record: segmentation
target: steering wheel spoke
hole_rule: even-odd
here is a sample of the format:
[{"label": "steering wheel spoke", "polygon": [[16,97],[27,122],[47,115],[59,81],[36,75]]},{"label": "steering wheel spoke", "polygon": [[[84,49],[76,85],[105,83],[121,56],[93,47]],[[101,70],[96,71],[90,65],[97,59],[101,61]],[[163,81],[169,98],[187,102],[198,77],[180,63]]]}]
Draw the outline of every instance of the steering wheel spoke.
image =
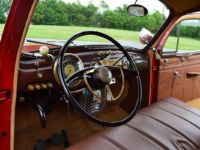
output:
[{"label": "steering wheel spoke", "polygon": [[[95,68],[93,67],[88,67],[90,68],[86,68],[77,72],[73,74],[67,78],[65,78],[65,82],[68,83],[73,82],[73,80],[82,79],[83,79],[83,76],[85,72],[89,70],[93,70]],[[87,76],[88,78],[90,77],[88,76]]]},{"label": "steering wheel spoke", "polygon": [[111,80],[112,81],[108,84],[111,85],[116,84],[116,78],[113,77]]},{"label": "steering wheel spoke", "polygon": [[115,100],[114,99],[114,97],[109,85],[106,85],[105,88],[107,92],[110,96],[111,97],[111,101]]}]

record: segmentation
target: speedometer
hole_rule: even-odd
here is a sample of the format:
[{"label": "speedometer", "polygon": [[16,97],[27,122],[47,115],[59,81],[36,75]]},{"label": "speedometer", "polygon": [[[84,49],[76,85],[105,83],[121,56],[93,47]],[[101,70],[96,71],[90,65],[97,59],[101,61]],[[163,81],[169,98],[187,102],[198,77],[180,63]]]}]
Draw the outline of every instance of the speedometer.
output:
[{"label": "speedometer", "polygon": [[[75,73],[85,68],[84,67],[82,60],[77,56],[77,55],[69,53],[67,53],[64,55],[62,67],[65,79],[66,79]],[[58,65],[57,67],[57,62],[56,60],[54,67],[54,75],[56,80],[60,85],[60,82],[58,78],[57,69]],[[79,80],[75,80],[77,81],[72,82],[70,86],[72,86],[72,87],[80,83],[81,81]]]},{"label": "speedometer", "polygon": [[75,70],[75,66],[74,66],[71,64],[67,64],[64,68],[64,73],[66,77],[67,75],[67,77],[75,73],[76,71]]},{"label": "speedometer", "polygon": [[76,72],[80,70],[84,69],[84,66],[81,60],[77,55],[69,53],[67,53],[64,55],[63,64],[63,70],[66,78],[67,78],[72,75]]}]

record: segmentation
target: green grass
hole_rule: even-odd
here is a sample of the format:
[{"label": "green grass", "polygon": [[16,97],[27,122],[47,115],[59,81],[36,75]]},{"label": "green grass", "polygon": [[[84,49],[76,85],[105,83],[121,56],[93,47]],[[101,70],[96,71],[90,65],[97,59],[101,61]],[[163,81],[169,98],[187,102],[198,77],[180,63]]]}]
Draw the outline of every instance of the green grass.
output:
[{"label": "green grass", "polygon": [[[179,50],[200,50],[200,39],[191,39],[193,38],[180,37],[179,42]],[[176,49],[177,39],[177,37],[170,36],[167,41],[165,47],[166,48],[172,49]]]},{"label": "green grass", "polygon": [[0,24],[0,35],[2,35],[2,33],[4,26],[3,24]]},{"label": "green grass", "polygon": [[[109,29],[103,28],[85,27],[66,26],[56,26],[38,25],[31,25],[29,29],[29,31],[27,37],[32,38],[39,38],[56,39],[60,39],[65,40],[72,36],[73,35],[79,32],[89,30],[102,32],[107,34],[111,36],[116,39],[121,40],[127,40],[131,41],[133,40],[139,42],[138,36],[139,34],[139,32],[129,31],[123,30]],[[103,39],[97,39],[96,37],[90,36],[86,36],[83,38],[81,38],[81,40],[90,41],[103,41]]]},{"label": "green grass", "polygon": [[[67,39],[73,35],[79,32],[88,30],[99,31],[107,34],[118,40],[122,40],[133,41],[139,42],[139,32],[123,30],[113,29],[101,28],[85,27],[65,26],[58,26],[38,25],[31,25],[29,29],[29,31],[27,35],[27,38],[36,38],[55,39],[65,40]],[[200,39],[182,38],[181,36],[179,49],[188,50],[200,50]],[[167,42],[164,48],[175,49],[177,40],[175,37],[169,37]],[[80,39],[78,40],[93,41],[105,41],[92,36],[88,36]],[[3,25],[0,25],[0,34],[1,34],[3,29]]]}]

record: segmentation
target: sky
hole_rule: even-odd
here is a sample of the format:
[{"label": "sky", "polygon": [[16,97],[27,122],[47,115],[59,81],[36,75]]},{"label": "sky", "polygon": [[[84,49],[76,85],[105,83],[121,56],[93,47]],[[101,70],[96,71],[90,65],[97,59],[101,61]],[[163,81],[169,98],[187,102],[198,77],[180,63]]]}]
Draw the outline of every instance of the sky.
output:
[{"label": "sky", "polygon": [[[152,1],[152,0],[151,1],[151,2],[148,0],[138,0],[137,4],[143,4],[149,11],[150,12],[155,11],[153,10],[157,10],[161,12],[162,14],[163,10],[163,6],[162,3],[157,0]],[[117,7],[125,5],[123,4],[131,5],[129,4],[134,4],[135,2],[135,0],[103,0],[109,5],[110,9],[115,9]],[[90,2],[91,2],[96,6],[98,7],[100,3],[100,0],[82,0],[78,0],[79,1],[82,3],[80,4],[86,5]],[[77,0],[65,0],[61,0],[64,1],[67,3],[77,2]],[[164,11],[165,15],[167,12],[167,11],[165,8]]]}]

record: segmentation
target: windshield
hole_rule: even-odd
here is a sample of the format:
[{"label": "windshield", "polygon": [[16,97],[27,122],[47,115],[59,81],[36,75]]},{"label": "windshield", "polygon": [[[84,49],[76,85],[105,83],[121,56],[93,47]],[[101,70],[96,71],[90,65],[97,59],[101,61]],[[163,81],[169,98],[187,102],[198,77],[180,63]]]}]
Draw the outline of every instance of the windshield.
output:
[{"label": "windshield", "polygon": [[0,0],[0,40],[3,33],[5,23],[7,20],[7,19],[10,9],[12,2],[12,0]]},{"label": "windshield", "polygon": [[[136,4],[140,4],[144,6],[148,9],[148,14],[143,17],[133,16],[127,13],[127,7],[135,3],[133,0],[117,0],[115,1],[105,0],[42,0],[38,4],[36,10],[32,19],[31,25],[28,33],[27,38],[48,39],[52,39],[49,41],[58,40],[66,40],[76,33],[83,31],[99,31],[109,35],[124,45],[132,46],[136,48],[141,49],[145,47],[160,28],[163,24],[167,18],[169,14],[169,10],[160,1],[156,0],[149,2],[149,0],[138,0]],[[91,42],[105,42],[100,39],[86,36],[78,40]]]}]

